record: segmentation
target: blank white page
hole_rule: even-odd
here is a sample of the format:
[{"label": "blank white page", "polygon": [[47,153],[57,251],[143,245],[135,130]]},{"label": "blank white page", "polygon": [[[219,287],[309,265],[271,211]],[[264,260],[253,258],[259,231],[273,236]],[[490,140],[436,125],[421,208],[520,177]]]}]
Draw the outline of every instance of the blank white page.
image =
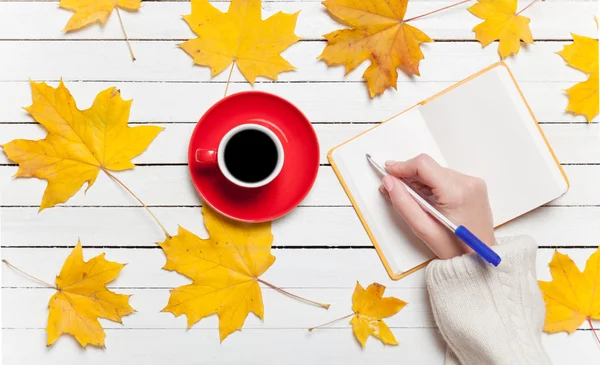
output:
[{"label": "blank white page", "polygon": [[497,66],[422,105],[419,109],[440,151],[449,167],[469,175],[481,177],[487,182],[490,201],[496,226],[523,214],[556,198],[564,193],[568,187],[536,124],[505,66]]},{"label": "blank white page", "polygon": [[411,158],[421,153],[428,153],[443,164],[444,160],[418,110],[414,108],[334,150],[332,156],[354,200],[382,253],[394,273],[399,274],[421,264],[434,256],[424,243],[418,239],[395,211],[391,204],[382,196],[378,189],[381,184],[381,177],[367,161],[365,154],[370,153],[381,165],[387,160],[403,160]]}]

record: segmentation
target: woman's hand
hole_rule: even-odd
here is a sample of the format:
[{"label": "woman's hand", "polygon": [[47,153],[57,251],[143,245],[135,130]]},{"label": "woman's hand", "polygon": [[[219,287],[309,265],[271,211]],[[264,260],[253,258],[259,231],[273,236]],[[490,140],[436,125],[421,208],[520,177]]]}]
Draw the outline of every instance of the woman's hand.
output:
[{"label": "woman's hand", "polygon": [[[417,189],[430,198],[436,208],[457,225],[464,225],[485,243],[490,246],[495,244],[491,211],[488,198],[486,184],[482,179],[465,175],[453,170],[441,166],[428,155],[423,154],[409,160],[396,162],[390,161],[386,162],[386,169],[391,175],[406,179]],[[397,179],[391,176],[385,176],[379,191],[387,195],[398,212],[410,226],[415,234],[425,242],[436,256],[442,259],[447,259],[473,251],[463,243],[451,232],[423,209],[410,195],[402,183]]]}]

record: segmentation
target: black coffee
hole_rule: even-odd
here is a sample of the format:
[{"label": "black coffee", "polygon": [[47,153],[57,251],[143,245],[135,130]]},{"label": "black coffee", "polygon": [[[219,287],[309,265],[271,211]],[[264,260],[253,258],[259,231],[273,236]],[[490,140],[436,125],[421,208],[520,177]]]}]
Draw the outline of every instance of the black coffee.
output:
[{"label": "black coffee", "polygon": [[278,159],[278,151],[275,143],[268,135],[261,131],[251,129],[247,129],[237,133],[229,140],[225,147],[224,156],[225,165],[229,172],[236,178],[241,181],[248,183],[253,183],[261,181],[268,177],[276,167]]}]

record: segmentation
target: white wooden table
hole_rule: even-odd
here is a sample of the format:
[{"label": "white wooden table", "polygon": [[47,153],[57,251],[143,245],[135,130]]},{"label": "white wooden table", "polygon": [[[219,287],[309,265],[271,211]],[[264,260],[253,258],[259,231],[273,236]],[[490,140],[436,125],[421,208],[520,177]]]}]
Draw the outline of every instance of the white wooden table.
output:
[{"label": "white wooden table", "polygon": [[[483,50],[470,29],[480,21],[465,10],[467,4],[414,22],[437,42],[423,46],[425,58],[421,63],[421,77],[413,81],[401,74],[397,92],[392,90],[371,101],[361,77],[367,63],[344,79],[342,68],[330,68],[316,59],[325,45],[321,35],[339,27],[316,0],[263,1],[263,17],[280,10],[290,13],[300,11],[296,33],[305,38],[283,54],[299,70],[281,75],[279,82],[258,81],[255,88],[277,94],[296,104],[314,124],[321,144],[321,165],[317,181],[310,195],[296,210],[273,224],[276,262],[263,278],[302,296],[333,304],[329,311],[305,305],[264,287],[265,323],[250,314],[243,330],[219,343],[216,316],[205,319],[187,331],[185,318],[159,312],[168,301],[169,289],[187,282],[181,275],[161,270],[166,258],[154,243],[164,237],[144,210],[118,186],[102,174],[87,196],[81,191],[65,205],[37,213],[45,183],[34,179],[11,179],[17,167],[0,154],[1,220],[2,257],[32,274],[51,282],[80,236],[86,259],[105,251],[109,260],[130,263],[110,286],[116,292],[133,294],[131,304],[138,312],[124,319],[123,325],[101,320],[107,332],[106,350],[91,348],[83,351],[71,337],[65,335],[51,348],[45,348],[46,305],[53,292],[2,265],[2,338],[4,364],[322,364],[443,364],[444,347],[431,315],[422,271],[396,282],[390,280],[325,157],[329,148],[498,60],[496,43]],[[55,1],[0,2],[0,144],[16,138],[43,138],[45,133],[21,108],[31,104],[29,80],[56,82],[62,77],[82,108],[87,108],[98,91],[117,85],[125,99],[134,99],[131,124],[153,123],[167,128],[136,161],[138,168],[117,175],[147,203],[172,233],[179,224],[199,234],[205,234],[200,210],[201,202],[188,177],[186,162],[187,143],[194,125],[206,109],[223,96],[226,74],[210,79],[207,68],[192,67],[191,59],[175,45],[194,36],[180,16],[190,12],[189,1],[146,1],[139,13],[122,13],[138,61],[132,64],[115,13],[103,29],[96,25],[65,36],[61,31],[72,13],[58,9]],[[567,195],[499,229],[498,235],[530,234],[539,241],[538,276],[549,280],[547,265],[556,246],[581,264],[600,242],[600,143],[597,123],[586,125],[584,119],[563,113],[568,102],[562,90],[585,78],[583,74],[566,66],[556,52],[571,39],[570,32],[594,36],[597,2],[549,1],[533,5],[527,12],[536,43],[507,61],[573,185]],[[349,313],[352,290],[357,280],[366,285],[376,281],[389,287],[386,293],[404,299],[410,304],[388,322],[401,345],[387,348],[371,338],[365,351],[355,341],[347,321],[309,334],[305,329]],[[599,364],[600,348],[585,324],[569,337],[563,333],[542,338],[555,364]],[[410,0],[408,16],[420,14],[451,3],[441,1]],[[235,69],[230,93],[252,88]],[[218,8],[227,9],[228,2],[217,3]]]}]

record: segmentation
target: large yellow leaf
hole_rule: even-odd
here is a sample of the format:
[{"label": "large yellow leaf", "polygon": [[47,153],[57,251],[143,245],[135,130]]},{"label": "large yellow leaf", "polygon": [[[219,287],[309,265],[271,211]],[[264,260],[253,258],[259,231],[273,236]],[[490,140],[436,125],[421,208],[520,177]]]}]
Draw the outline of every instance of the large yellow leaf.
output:
[{"label": "large yellow leaf", "polygon": [[49,313],[47,329],[47,346],[52,345],[64,332],[73,335],[80,345],[85,347],[89,344],[100,347],[104,346],[105,333],[97,318],[102,318],[121,323],[121,318],[135,312],[129,304],[129,295],[116,294],[106,288],[106,284],[117,278],[120,272],[125,265],[107,261],[102,254],[84,263],[81,243],[79,241],[76,246],[66,260],[60,273],[56,278],[57,293],[52,296],[49,302]]},{"label": "large yellow leaf", "polygon": [[392,316],[402,309],[407,303],[394,297],[382,297],[386,287],[376,282],[368,286],[366,290],[357,282],[355,290],[352,298],[353,304],[352,308],[355,313],[351,320],[354,334],[363,347],[365,347],[367,338],[371,335],[379,339],[385,344],[394,345],[398,344],[392,332],[382,319]]},{"label": "large yellow leaf", "polygon": [[556,251],[549,265],[552,281],[548,282],[538,281],[546,306],[546,315],[544,331],[550,333],[564,331],[571,333],[577,329],[584,320],[600,319],[600,247],[588,258],[584,272],[580,271],[576,265],[569,257]]},{"label": "large yellow leaf", "polygon": [[433,42],[433,40],[420,30],[405,23],[404,18],[406,12],[408,0],[375,0],[371,1],[353,0],[325,0],[323,3],[335,19],[351,28],[343,29],[324,35],[328,43],[319,58],[323,59],[329,65],[345,65],[346,74],[353,70],[364,61],[370,60],[371,64],[362,75],[366,79],[371,98],[382,93],[389,87],[396,87],[399,68],[409,76],[419,75],[419,63],[424,57],[419,45],[424,42]]},{"label": "large yellow leaf", "polygon": [[124,101],[116,88],[110,88],[98,94],[91,108],[80,111],[69,91],[61,81],[57,89],[42,83],[38,83],[31,81],[33,104],[25,110],[49,132],[45,139],[36,141],[17,139],[2,146],[9,159],[20,165],[15,177],[35,177],[47,180],[48,184],[42,199],[40,210],[65,202],[72,196],[87,182],[89,189],[95,181],[100,170],[122,171],[136,166],[129,160],[144,151],[162,129],[161,127],[147,126],[129,127],[128,123],[131,101]]},{"label": "large yellow leaf", "polygon": [[76,30],[96,22],[100,22],[103,26],[113,10],[117,7],[130,11],[135,11],[141,7],[141,0],[60,0],[59,5],[61,7],[75,12],[69,20],[63,31],[69,31]]},{"label": "large yellow leaf", "polygon": [[277,13],[265,20],[261,20],[261,0],[232,0],[228,12],[223,14],[206,0],[192,0],[192,14],[183,17],[192,30],[198,37],[178,45],[193,58],[195,64],[210,67],[213,78],[224,70],[233,62],[237,63],[239,70],[250,83],[254,84],[256,77],[260,75],[277,81],[278,73],[294,70],[293,66],[280,55],[281,52],[300,39],[294,32],[298,13],[293,14]]},{"label": "large yellow leaf", "polygon": [[476,39],[485,47],[494,41],[499,40],[498,51],[502,59],[519,52],[521,40],[530,44],[534,43],[532,35],[529,26],[530,19],[516,13],[518,0],[476,0],[479,2],[468,9],[474,15],[485,20],[473,28],[476,34]]},{"label": "large yellow leaf", "polygon": [[589,123],[598,114],[600,103],[599,94],[598,59],[599,57],[598,40],[588,37],[572,34],[574,43],[564,46],[563,50],[558,53],[565,61],[568,65],[581,71],[589,75],[587,80],[576,84],[570,88],[566,90],[569,97],[569,103],[566,110],[567,111],[577,115],[584,115]]},{"label": "large yellow leaf", "polygon": [[177,316],[186,315],[189,328],[204,317],[214,314],[219,315],[219,329],[221,341],[233,332],[241,329],[248,314],[252,312],[262,319],[264,307],[258,278],[274,263],[275,259],[270,252],[273,239],[270,222],[255,224],[237,222],[221,216],[205,205],[202,207],[205,225],[210,235],[209,239],[202,239],[179,226],[178,235],[159,243],[168,259],[164,269],[178,272],[193,280],[192,284],[172,289],[168,304],[162,311],[170,312]]}]

